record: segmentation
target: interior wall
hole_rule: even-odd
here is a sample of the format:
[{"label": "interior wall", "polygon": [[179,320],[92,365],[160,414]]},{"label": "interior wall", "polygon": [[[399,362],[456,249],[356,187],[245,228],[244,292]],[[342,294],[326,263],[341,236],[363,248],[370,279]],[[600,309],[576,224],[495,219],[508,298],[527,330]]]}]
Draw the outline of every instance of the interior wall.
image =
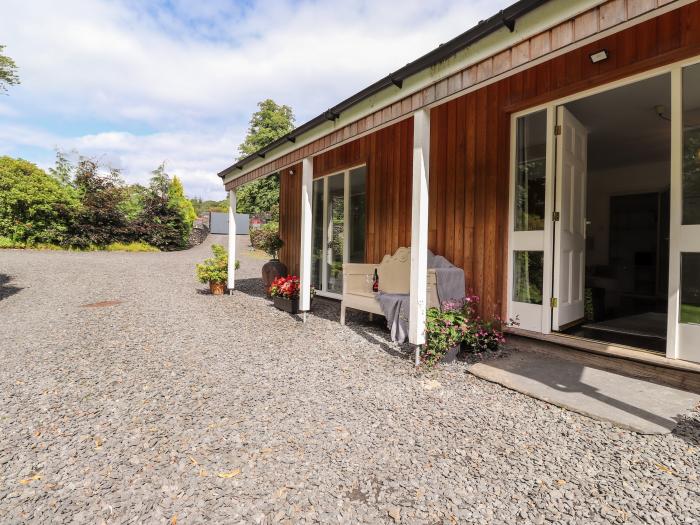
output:
[{"label": "interior wall", "polygon": [[603,265],[609,264],[609,246],[610,198],[615,195],[625,195],[661,192],[668,190],[670,182],[670,162],[658,162],[651,164],[647,163],[618,167],[610,169],[592,171],[588,172],[587,207],[587,218],[591,223],[587,229],[588,247],[586,254],[586,266]]}]

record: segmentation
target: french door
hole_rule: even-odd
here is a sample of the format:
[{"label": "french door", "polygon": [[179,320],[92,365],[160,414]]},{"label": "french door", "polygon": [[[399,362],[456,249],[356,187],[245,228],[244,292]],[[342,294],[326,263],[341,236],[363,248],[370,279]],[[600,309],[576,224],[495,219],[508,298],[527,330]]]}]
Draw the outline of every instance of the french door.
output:
[{"label": "french door", "polygon": [[557,120],[555,206],[556,211],[555,224],[553,296],[558,299],[552,305],[552,326],[554,330],[562,330],[567,326],[584,318],[585,294],[585,251],[587,155],[587,129],[563,106],[558,106],[557,111]]},{"label": "french door", "polygon": [[320,294],[338,298],[342,293],[342,269],[345,262],[364,262],[365,254],[365,234],[366,166],[360,166],[314,180],[313,187],[312,220],[312,284]]}]

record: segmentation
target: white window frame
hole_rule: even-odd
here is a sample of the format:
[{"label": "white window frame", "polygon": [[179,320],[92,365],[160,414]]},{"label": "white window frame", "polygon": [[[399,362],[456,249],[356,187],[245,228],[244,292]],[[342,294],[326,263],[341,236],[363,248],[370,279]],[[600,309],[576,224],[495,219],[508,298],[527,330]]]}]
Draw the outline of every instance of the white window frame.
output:
[{"label": "white window frame", "polygon": [[[322,244],[321,271],[321,290],[316,290],[316,294],[320,296],[341,300],[342,294],[326,291],[328,272],[327,257],[328,255],[328,240],[329,232],[332,227],[331,221],[328,217],[328,181],[331,176],[343,175],[344,191],[344,195],[343,254],[343,264],[348,263],[348,246],[349,220],[350,172],[365,166],[366,178],[368,174],[367,163],[361,163],[347,168],[343,170],[336,171],[323,176],[314,178],[313,182],[322,181],[323,185],[323,211],[322,211],[324,223]],[[312,231],[314,227],[312,219]]]},{"label": "white window frame", "polygon": [[[700,251],[700,225],[682,226],[680,220],[682,193],[682,72],[685,67],[700,64],[700,54],[691,58],[675,62],[545,103],[511,114],[510,174],[509,207],[507,300],[509,317],[519,316],[522,330],[545,334],[552,334],[552,307],[551,309],[554,247],[552,214],[554,210],[555,140],[556,110],[558,106],[661,75],[670,74],[672,103],[671,164],[671,204],[669,256],[669,289],[668,294],[667,358],[679,358],[679,344],[684,340],[696,340],[696,335],[689,335],[691,329],[679,323],[680,252]],[[547,110],[546,181],[545,229],[534,233],[539,234],[537,239],[521,240],[517,234],[534,232],[514,232],[516,147],[517,119],[543,110]],[[544,250],[543,305],[533,305],[513,302],[513,252],[519,250]]]}]

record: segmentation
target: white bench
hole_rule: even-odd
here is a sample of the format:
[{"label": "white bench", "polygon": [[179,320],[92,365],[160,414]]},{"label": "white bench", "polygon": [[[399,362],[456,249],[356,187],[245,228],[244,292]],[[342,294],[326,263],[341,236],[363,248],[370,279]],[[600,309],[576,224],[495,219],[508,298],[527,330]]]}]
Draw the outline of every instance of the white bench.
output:
[{"label": "white bench", "polygon": [[[380,264],[344,263],[343,268],[343,289],[341,307],[341,324],[345,325],[346,309],[350,308],[367,312],[372,316],[372,314],[383,315],[376,293],[372,291],[373,277],[376,268],[379,282],[379,290],[384,293],[397,294],[410,294],[410,248],[401,247],[392,255],[385,255]],[[427,277],[427,307],[439,307],[440,303],[437,293],[435,270],[429,269]]]}]

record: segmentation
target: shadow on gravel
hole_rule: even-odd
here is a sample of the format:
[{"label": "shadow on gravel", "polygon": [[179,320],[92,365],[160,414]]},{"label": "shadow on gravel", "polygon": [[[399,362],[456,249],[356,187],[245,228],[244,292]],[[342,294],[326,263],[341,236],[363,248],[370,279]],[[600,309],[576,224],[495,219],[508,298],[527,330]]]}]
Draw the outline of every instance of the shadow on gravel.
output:
[{"label": "shadow on gravel", "polygon": [[245,279],[236,279],[235,284],[235,290],[242,293],[255,297],[265,298],[266,296],[265,289],[261,278],[249,278]]},{"label": "shadow on gravel", "polygon": [[7,284],[13,279],[9,275],[0,273],[0,300],[5,299],[21,291],[23,288]]},{"label": "shadow on gravel", "polygon": [[671,434],[685,441],[692,446],[696,447],[700,446],[700,419],[684,415],[678,418],[676,427],[672,430]]}]

